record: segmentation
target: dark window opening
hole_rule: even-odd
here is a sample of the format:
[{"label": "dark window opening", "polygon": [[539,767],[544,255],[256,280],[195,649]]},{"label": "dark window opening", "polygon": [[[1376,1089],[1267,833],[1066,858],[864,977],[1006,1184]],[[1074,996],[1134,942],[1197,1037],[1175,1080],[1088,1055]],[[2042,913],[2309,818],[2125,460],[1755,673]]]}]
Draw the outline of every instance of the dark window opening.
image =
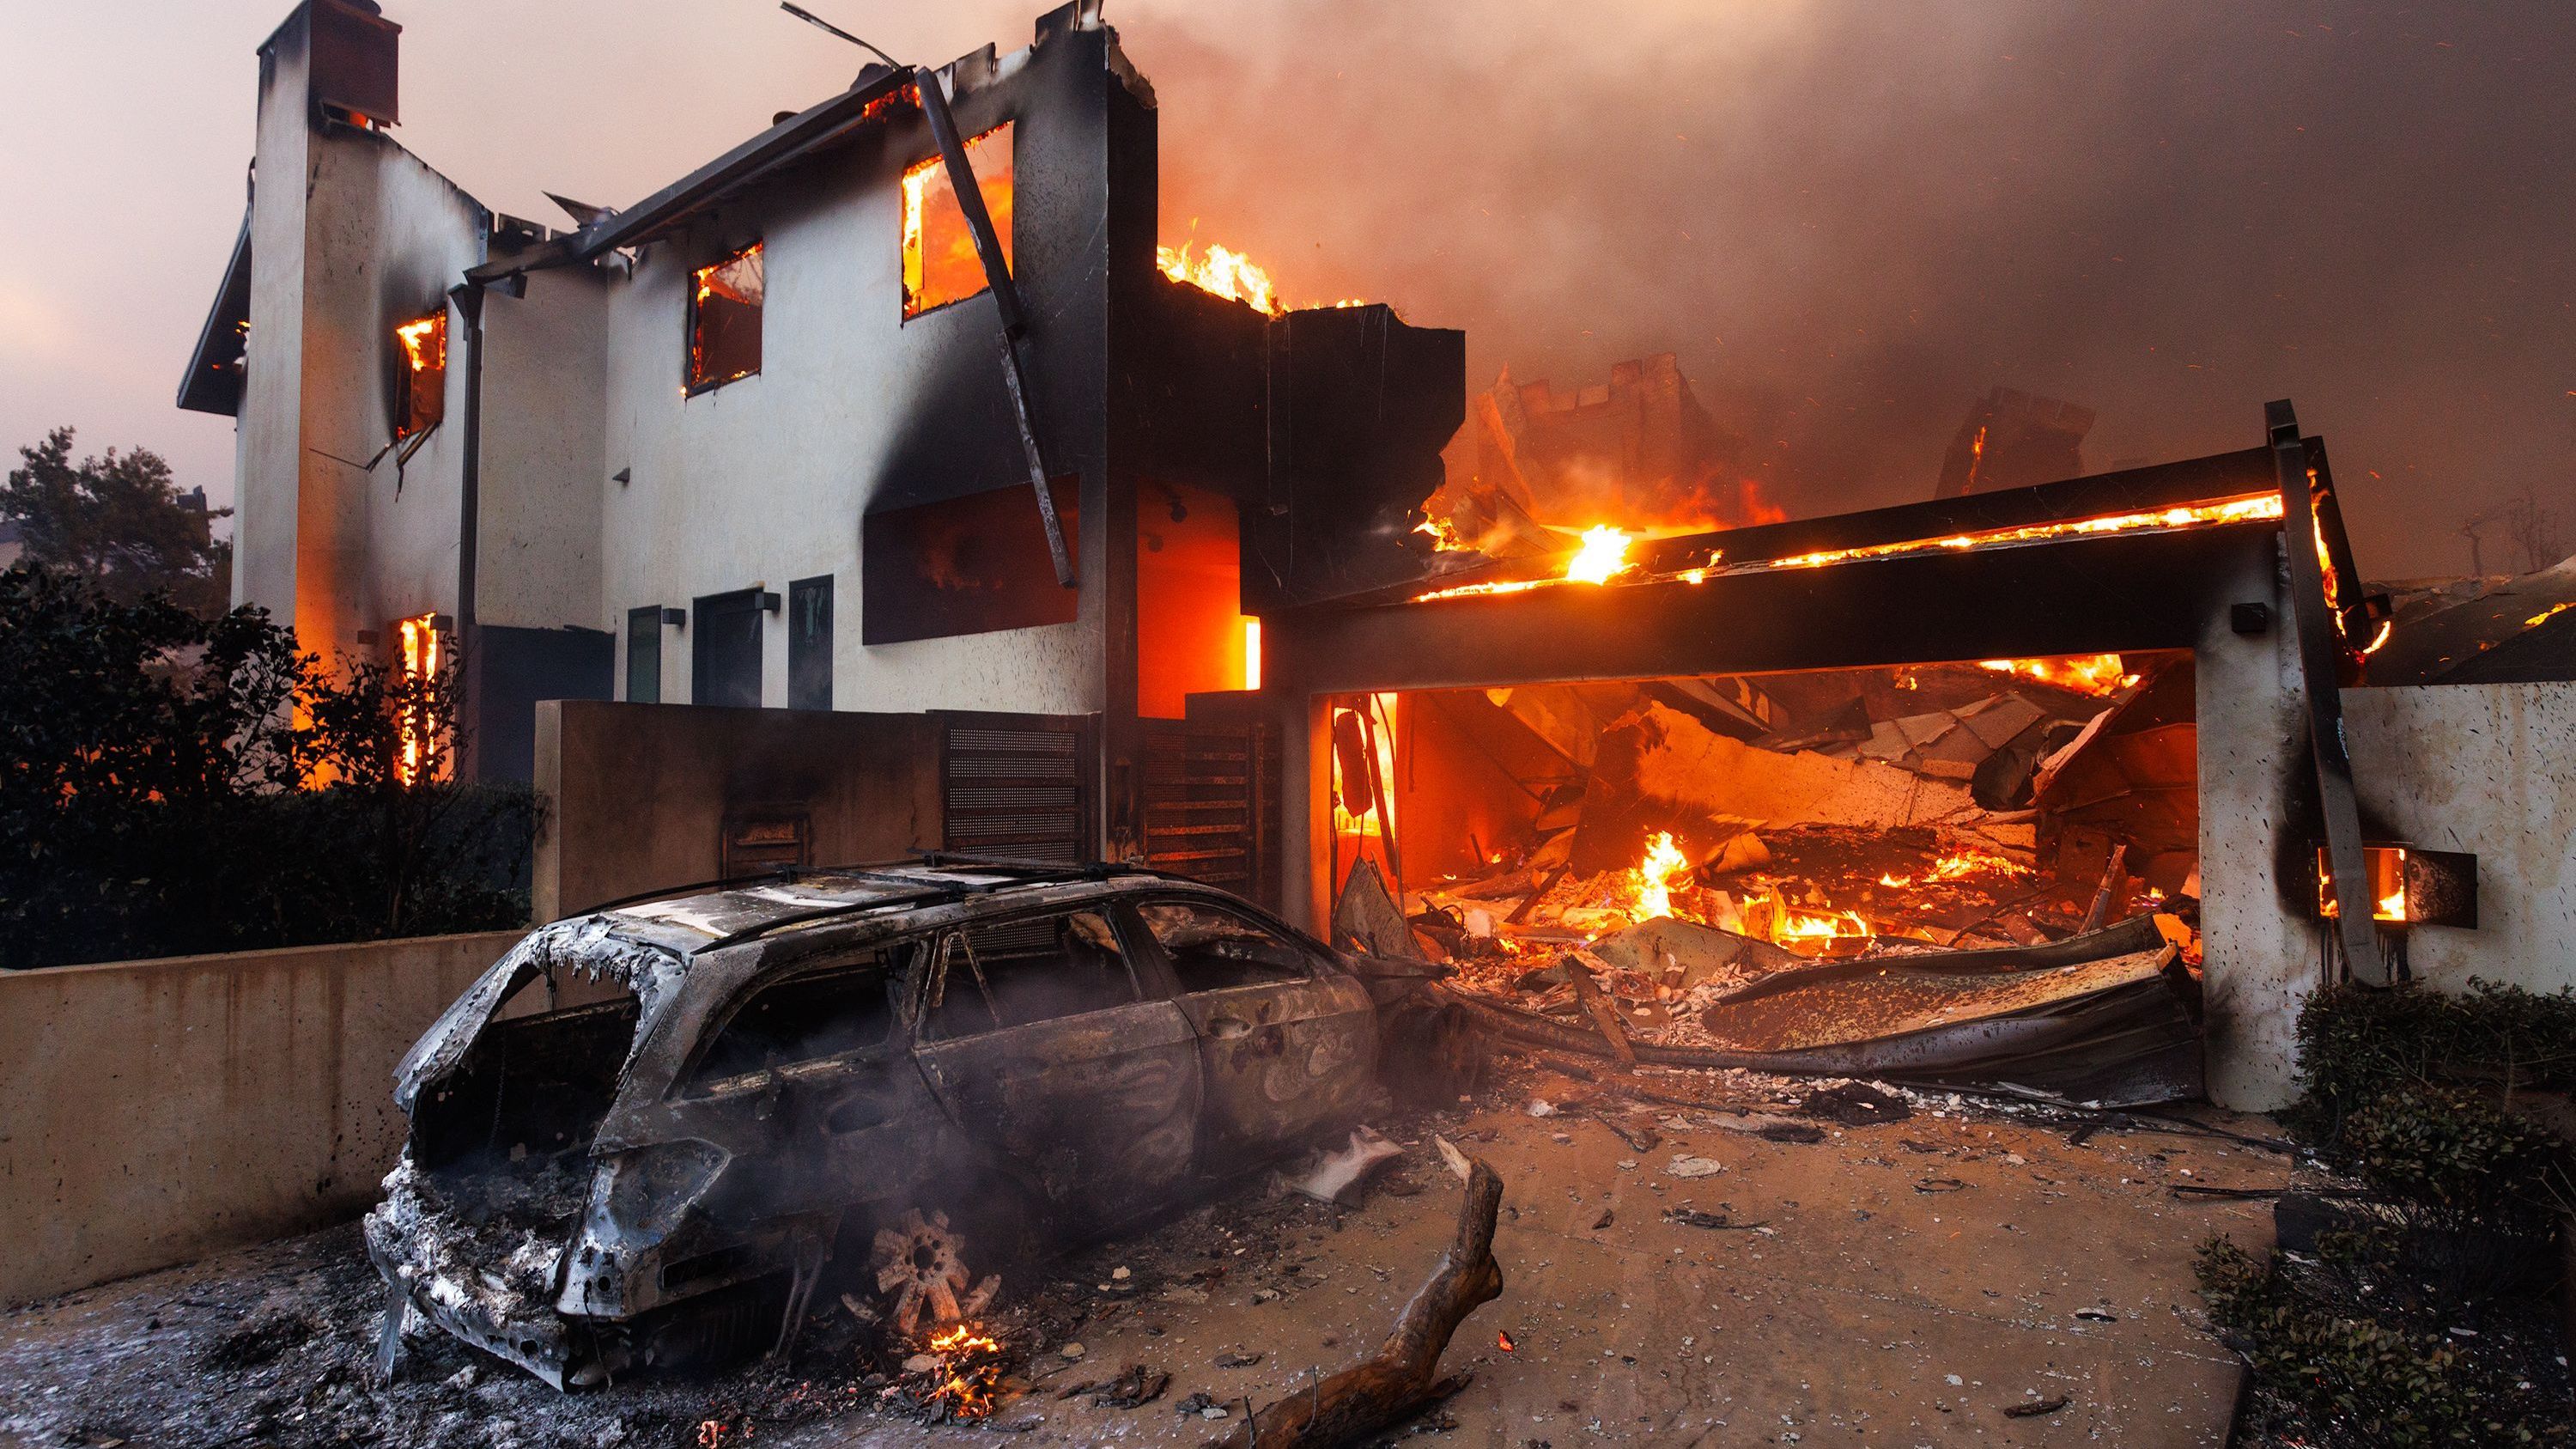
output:
[{"label": "dark window opening", "polygon": [[427,431],[443,419],[447,353],[447,320],[443,309],[395,328],[395,333],[401,354],[402,374],[396,397],[395,438],[404,439]]},{"label": "dark window opening", "polygon": [[1307,953],[1298,943],[1247,917],[1199,902],[1161,902],[1142,906],[1138,913],[1169,959],[1182,991],[1192,993],[1305,978],[1311,975]]},{"label": "dark window opening", "polygon": [[760,371],[764,275],[762,246],[757,243],[721,261],[692,271],[688,389],[693,392],[722,385]]},{"label": "dark window opening", "polygon": [[765,605],[773,605],[777,596],[754,589],[713,596],[700,596],[694,601],[692,635],[692,703],[757,708],[761,703],[761,620]]},{"label": "dark window opening", "polygon": [[1082,911],[966,927],[949,938],[945,960],[925,1022],[925,1034],[935,1039],[949,1039],[1133,1004],[1142,997],[1133,970],[1105,915],[1097,911]]},{"label": "dark window opening", "polygon": [[[984,292],[990,283],[942,157],[934,156],[907,169],[902,179],[904,311],[905,318]],[[966,141],[964,152],[1000,244],[1006,271],[1011,264],[1014,166],[1013,127],[1007,123]]]},{"label": "dark window opening", "polygon": [[624,698],[629,702],[658,703],[661,697],[662,609],[659,605],[628,610],[626,647],[627,663],[627,685]]},{"label": "dark window opening", "polygon": [[757,989],[712,1039],[690,1080],[689,1095],[702,1095],[750,1074],[863,1050],[885,1042],[895,1021],[894,990],[900,976],[887,968],[901,948],[891,948],[854,961],[795,976]]},{"label": "dark window opening", "polygon": [[[1072,622],[1077,617],[1078,591],[1058,585],[1035,497],[1024,483],[954,498],[870,512],[862,527],[862,639],[871,645]],[[1068,549],[1079,555],[1079,479],[1072,474],[1051,479],[1051,490]]]},{"label": "dark window opening", "polygon": [[833,579],[827,575],[790,582],[788,596],[788,642],[789,708],[826,711],[833,707],[832,675]]}]

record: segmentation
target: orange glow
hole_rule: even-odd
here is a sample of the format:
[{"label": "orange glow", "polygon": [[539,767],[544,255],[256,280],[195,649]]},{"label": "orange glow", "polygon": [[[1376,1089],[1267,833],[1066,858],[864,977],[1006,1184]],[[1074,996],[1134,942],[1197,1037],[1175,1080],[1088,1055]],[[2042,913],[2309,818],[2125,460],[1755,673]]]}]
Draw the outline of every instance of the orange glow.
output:
[{"label": "orange glow", "polygon": [[1565,577],[1570,581],[1598,584],[1635,567],[1625,559],[1631,536],[1620,530],[1606,525],[1596,525],[1584,531],[1580,548],[1567,565]]},{"label": "orange glow", "polygon": [[[427,688],[437,680],[441,663],[441,643],[431,614],[399,621],[400,653],[399,667],[402,682],[415,690]],[[406,704],[399,725],[400,754],[396,767],[397,780],[407,786],[435,773],[439,763],[440,745],[419,704]]]},{"label": "orange glow", "polygon": [[2114,653],[2046,658],[1979,660],[1979,667],[2086,694],[2107,695],[2138,682],[2140,676],[2126,671],[2121,656]]},{"label": "orange glow", "polygon": [[2034,869],[1996,853],[1971,849],[1946,855],[1934,863],[1931,869],[1919,877],[1884,874],[1878,879],[1880,885],[1899,888],[1910,886],[1920,880],[1926,882],[1952,881],[1983,874],[2011,877],[2026,877],[2035,875]]},{"label": "orange glow", "polygon": [[684,393],[733,381],[759,372],[765,281],[765,258],[762,244],[756,243],[723,259],[692,271],[693,293],[691,298],[689,373]]},{"label": "orange glow", "polygon": [[1667,918],[1673,915],[1671,893],[1674,877],[1681,874],[1686,882],[1689,863],[1669,832],[1659,832],[1649,844],[1644,857],[1635,872],[1637,883],[1637,913],[1640,919]]},{"label": "orange glow", "polygon": [[427,430],[443,419],[447,344],[447,318],[444,308],[394,329],[405,360],[405,386],[397,401],[398,413],[393,434],[399,440]]},{"label": "orange glow", "polygon": [[[2168,531],[2193,527],[2281,519],[2284,513],[2278,493],[2264,493],[2156,510],[1988,530],[1980,532],[1816,552],[1768,560],[1749,560],[1722,567],[1714,553],[1705,565],[1669,572],[1642,572],[1632,565],[1619,570],[1621,578],[1634,583],[1680,582],[1697,583],[1712,575],[1827,566],[1856,561],[1944,551],[1960,551],[2128,532]],[[1474,583],[1417,594],[1415,603],[1472,595],[1518,593],[1570,581],[1561,577]]]},{"label": "orange glow", "polygon": [[[989,281],[942,157],[934,156],[907,169],[902,176],[902,253],[905,319],[987,290]],[[966,159],[991,220],[1007,271],[1012,268],[1014,153],[1012,125],[1007,122],[965,142]]]},{"label": "orange glow", "polygon": [[2388,642],[2393,633],[2393,618],[2382,620],[2371,642],[2364,647],[2362,652],[2365,657],[2375,654]]},{"label": "orange glow", "polygon": [[1516,1352],[1516,1344],[1507,1331],[1498,1332],[1497,1341],[1497,1348],[1503,1352]]},{"label": "orange glow", "polygon": [[[1397,726],[1401,697],[1393,692],[1374,695],[1375,709],[1338,709],[1334,714],[1357,714],[1366,724],[1368,732],[1373,735],[1378,780],[1389,794],[1395,789],[1394,732]],[[1391,818],[1392,802],[1382,793],[1371,809],[1355,817],[1345,809],[1340,751],[1336,750],[1333,757],[1333,801],[1331,825],[1335,835],[1373,837],[1382,835],[1381,822]]]},{"label": "orange glow", "polygon": [[1243,689],[1256,692],[1261,686],[1261,620],[1256,617],[1246,617],[1243,621]]},{"label": "orange glow", "polygon": [[1940,538],[1817,552],[1771,561],[1770,567],[1814,567],[1857,560],[1944,550],[1967,550],[2000,545],[2134,531],[2165,530],[2202,525],[2280,519],[2284,514],[2278,493],[2266,493],[2151,511],[1999,529]]},{"label": "orange glow", "polygon": [[2556,615],[2576,608],[2576,600],[2553,605],[2539,613],[2529,617],[2525,622],[2525,628],[2537,627]]},{"label": "orange glow", "polygon": [[[2407,850],[2399,846],[2364,846],[2364,866],[2368,886],[2375,900],[2372,916],[2378,922],[2402,924],[2410,920],[2405,882]],[[2321,846],[2317,853],[2318,904],[2321,917],[2334,920],[2340,913],[2327,851]]]},{"label": "orange glow", "polygon": [[[1595,525],[1583,530],[1579,547],[1569,554],[1561,577],[1468,584],[1418,595],[1415,602],[1468,595],[1517,593],[1569,582],[1599,585],[1635,570],[1637,565],[1625,557],[1634,537],[1611,525]],[[1686,582],[1698,583],[1706,570],[1686,570]],[[1416,527],[1416,531],[1442,535],[1427,523]]]},{"label": "orange glow", "polygon": [[1427,518],[1410,531],[1431,537],[1437,552],[1473,552],[1473,546],[1461,540],[1452,521],[1447,517]]}]

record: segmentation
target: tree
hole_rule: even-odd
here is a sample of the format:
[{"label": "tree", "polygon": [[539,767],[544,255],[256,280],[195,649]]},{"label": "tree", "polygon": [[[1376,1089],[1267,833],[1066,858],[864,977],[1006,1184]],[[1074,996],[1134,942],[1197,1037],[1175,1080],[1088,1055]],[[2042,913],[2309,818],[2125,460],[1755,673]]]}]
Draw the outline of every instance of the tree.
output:
[{"label": "tree", "polygon": [[403,765],[405,741],[453,736],[456,663],[419,679],[364,662],[329,670],[256,607],[201,619],[158,595],[122,604],[68,573],[26,563],[0,572],[0,969],[521,926],[528,906],[520,881],[540,818],[538,798],[526,786],[464,783]]},{"label": "tree", "polygon": [[160,591],[198,617],[212,618],[229,608],[232,545],[211,537],[211,521],[232,512],[188,505],[176,489],[168,463],[147,448],[72,461],[74,429],[60,426],[34,446],[20,448],[22,466],[10,471],[0,493],[0,518],[20,525],[26,560],[81,578],[109,600],[130,605]]}]

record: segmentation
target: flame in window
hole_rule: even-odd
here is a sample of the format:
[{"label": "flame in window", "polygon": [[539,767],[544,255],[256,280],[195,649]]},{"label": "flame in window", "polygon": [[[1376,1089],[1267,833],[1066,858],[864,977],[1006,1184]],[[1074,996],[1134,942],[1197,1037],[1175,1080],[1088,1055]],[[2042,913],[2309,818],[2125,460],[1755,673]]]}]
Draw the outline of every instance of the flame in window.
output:
[{"label": "flame in window", "polygon": [[732,255],[692,272],[688,392],[716,386],[759,372],[761,355],[762,310],[765,297],[765,265],[763,244],[755,243]]},{"label": "flame in window", "polygon": [[394,328],[404,362],[403,387],[398,397],[394,432],[397,440],[408,438],[437,424],[443,417],[447,352],[447,321],[443,309]]},{"label": "flame in window", "polygon": [[1261,620],[1257,617],[1244,617],[1242,624],[1244,667],[1242,687],[1249,692],[1261,689],[1262,658],[1261,653]]},{"label": "flame in window", "polygon": [[402,693],[398,731],[400,753],[395,770],[399,783],[408,786],[436,774],[443,751],[425,695],[434,688],[441,669],[441,642],[434,615],[426,614],[398,622],[400,656],[398,663]]},{"label": "flame in window", "polygon": [[[904,315],[905,319],[985,291],[989,285],[978,250],[942,157],[934,156],[907,169],[901,178]],[[1006,270],[1012,269],[1014,168],[1013,129],[1009,122],[965,141],[964,152],[998,239]]]}]

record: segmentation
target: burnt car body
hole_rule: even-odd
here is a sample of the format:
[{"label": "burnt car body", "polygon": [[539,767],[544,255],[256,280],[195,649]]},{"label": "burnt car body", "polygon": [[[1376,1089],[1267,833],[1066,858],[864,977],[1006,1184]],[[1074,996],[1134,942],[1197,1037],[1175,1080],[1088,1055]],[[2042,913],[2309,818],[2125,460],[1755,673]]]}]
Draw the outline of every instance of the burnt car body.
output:
[{"label": "burnt car body", "polygon": [[395,1352],[404,1308],[562,1388],[586,1385],[672,1358],[729,1322],[738,1336],[784,1332],[827,1259],[908,1212],[959,1214],[967,1244],[1009,1256],[1013,1234],[1096,1235],[1148,1217],[1357,1115],[1373,1089],[1379,1035],[1371,993],[1351,960],[1233,895],[1185,880],[1122,870],[1055,872],[950,862],[828,870],[610,908],[536,929],[456,1000],[399,1065],[396,1099],[411,1121],[407,1146],[365,1228],[368,1251],[392,1293],[385,1349]]}]

